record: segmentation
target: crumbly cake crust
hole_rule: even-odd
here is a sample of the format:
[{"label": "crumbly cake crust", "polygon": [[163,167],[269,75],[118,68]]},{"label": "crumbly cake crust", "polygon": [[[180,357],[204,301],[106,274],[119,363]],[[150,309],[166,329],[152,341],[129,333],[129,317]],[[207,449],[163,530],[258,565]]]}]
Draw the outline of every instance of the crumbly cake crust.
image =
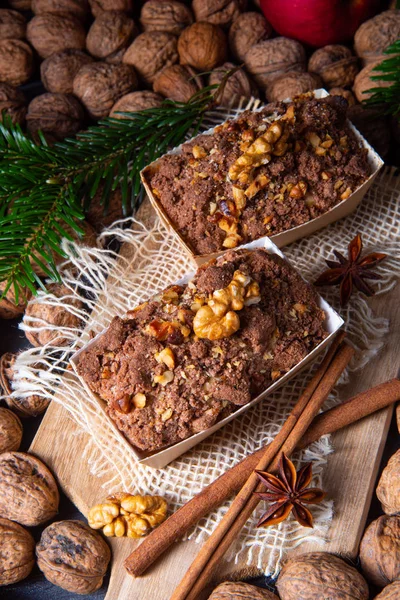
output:
[{"label": "crumbly cake crust", "polygon": [[[200,268],[192,281],[185,286],[173,286],[128,313],[125,318],[115,317],[107,331],[78,357],[77,370],[92,390],[107,402],[107,412],[132,445],[142,450],[155,450],[182,440],[209,427],[255,397],[307,355],[326,335],[324,327],[325,313],[318,307],[317,294],[285,260],[262,249],[232,251]],[[212,304],[220,316],[212,315],[218,328],[211,330],[200,328],[201,307],[206,314]],[[222,298],[234,289],[240,302],[231,298],[229,306],[216,303],[215,298]],[[238,328],[219,330],[219,324],[226,324],[232,312]]]},{"label": "crumbly cake crust", "polygon": [[[165,155],[145,172],[146,179],[164,211],[193,252],[198,255],[213,253],[293,228],[321,215],[355,191],[371,174],[366,151],[361,145],[346,122],[347,103],[343,98],[335,96],[319,99],[304,95],[289,104],[277,103],[268,105],[259,112],[246,111],[238,118],[217,127],[212,135],[201,135],[183,145],[180,153]],[[253,168],[244,182],[232,178],[232,166],[266,130],[272,120],[277,118],[285,125],[284,135],[285,143],[278,152],[274,151]],[[251,190],[249,183],[256,180],[256,188]],[[238,193],[242,200],[238,205]]]}]

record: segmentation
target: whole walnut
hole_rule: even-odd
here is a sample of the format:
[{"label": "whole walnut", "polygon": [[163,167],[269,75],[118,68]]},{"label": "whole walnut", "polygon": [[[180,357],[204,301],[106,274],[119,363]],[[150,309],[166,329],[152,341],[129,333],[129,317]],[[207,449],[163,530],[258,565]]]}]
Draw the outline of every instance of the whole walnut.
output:
[{"label": "whole walnut", "polygon": [[397,580],[384,588],[382,592],[375,597],[375,600],[398,600],[400,597],[400,580]]},{"label": "whole walnut", "polygon": [[379,64],[379,60],[378,62],[372,62],[368,64],[359,72],[355,78],[354,82],[353,89],[354,94],[359,102],[362,102],[366,100],[371,97],[372,93],[367,93],[369,89],[375,88],[388,87],[391,85],[391,81],[377,80],[372,80],[371,76],[379,75],[377,74],[379,73],[372,70]]},{"label": "whole walnut", "polygon": [[367,140],[380,156],[384,158],[390,150],[391,140],[391,133],[389,121],[378,109],[357,104],[348,108],[347,115],[350,120]]},{"label": "whole walnut", "polygon": [[8,4],[12,9],[19,10],[24,10],[26,11],[31,9],[31,4],[32,0],[8,0]]},{"label": "whole walnut", "polygon": [[287,98],[292,98],[297,95],[322,87],[322,83],[320,78],[317,74],[305,72],[303,73],[294,72],[284,73],[275,79],[268,88],[268,100],[271,102],[281,101]]},{"label": "whole walnut", "polygon": [[30,78],[33,72],[33,53],[31,47],[24,41],[16,39],[4,39],[0,41],[0,82],[4,82],[17,86],[27,82]]},{"label": "whole walnut", "polygon": [[136,89],[138,84],[137,77],[134,69],[130,65],[124,64],[110,64],[102,62],[85,65],[81,68],[75,78],[73,84],[74,93],[83,103],[92,118],[97,119],[106,117],[117,100],[124,95]]},{"label": "whole walnut", "polygon": [[301,555],[288,560],[280,572],[276,585],[281,600],[332,600],[336,598],[343,600],[368,600],[369,592],[367,583],[357,570],[335,555],[321,552],[315,552]]},{"label": "whole walnut", "polygon": [[[14,300],[16,300],[13,286],[11,286],[7,293],[5,297],[0,299],[0,318],[5,319],[12,319],[17,318],[23,314],[27,304],[27,300],[31,294],[29,290],[21,290],[21,291],[18,297],[18,303]],[[0,284],[0,296],[2,295],[6,287],[6,282],[2,281]],[[0,84],[0,90],[2,85]]]},{"label": "whole walnut", "polygon": [[147,109],[160,107],[163,101],[163,97],[151,91],[144,90],[133,92],[122,97],[115,103],[111,110],[110,115],[116,118],[122,118],[124,117],[115,113],[121,112],[135,112]]},{"label": "whole walnut", "polygon": [[91,11],[94,17],[96,18],[105,11],[122,11],[130,13],[133,9],[133,0],[89,0]]},{"label": "whole walnut", "polygon": [[196,21],[207,22],[224,27],[229,27],[234,20],[238,18],[246,3],[242,0],[193,0],[192,7],[195,15]]},{"label": "whole walnut", "polygon": [[28,24],[27,29],[27,38],[38,53],[40,57],[46,58],[55,53],[71,48],[81,50],[85,49],[86,33],[81,21],[71,14],[54,14],[46,13],[35,16]]},{"label": "whole walnut", "polygon": [[398,404],[396,408],[396,415],[397,427],[400,434],[400,404]]},{"label": "whole walnut", "polygon": [[59,501],[59,493],[54,477],[46,466],[37,458],[30,454],[19,452],[7,452],[0,455],[0,516],[27,526],[34,526],[39,525],[51,519],[57,514]]},{"label": "whole walnut", "polygon": [[0,406],[0,454],[5,452],[16,451],[19,449],[21,443],[23,431],[22,424],[17,415],[10,410]]},{"label": "whole walnut", "polygon": [[181,2],[174,0],[168,0],[161,2],[158,0],[149,0],[142,6],[140,17],[140,22],[144,31],[162,31],[178,35],[180,34],[182,30],[193,23],[193,14],[189,7]]},{"label": "whole walnut", "polygon": [[71,520],[72,521],[59,521],[48,526],[43,532],[39,543],[36,548],[36,553],[39,567],[48,581],[68,591],[79,594],[90,594],[101,587],[111,556],[110,550],[107,544],[99,534],[91,529],[84,522]]},{"label": "whole walnut", "polygon": [[393,516],[383,515],[371,523],[367,528],[361,541],[359,554],[363,573],[372,583],[380,587],[383,587],[400,578],[400,516]]},{"label": "whole walnut", "polygon": [[25,390],[24,394],[20,396],[16,396],[13,391],[14,368],[16,359],[16,355],[11,353],[4,353],[0,359],[0,384],[6,396],[5,400],[10,409],[16,412],[21,417],[36,417],[45,411],[49,404],[49,398],[37,394],[33,391]]},{"label": "whole walnut", "polygon": [[[12,122],[22,124],[25,120],[27,108],[27,102],[24,94],[18,88],[6,83],[0,83],[0,122],[2,121],[3,111],[10,117]],[[2,302],[0,299],[0,317],[1,315],[1,306]]]},{"label": "whole walnut", "polygon": [[354,46],[356,54],[361,58],[364,64],[375,62],[382,57],[383,51],[400,37],[400,10],[387,10],[366,21],[360,26],[355,34],[354,41]]},{"label": "whole walnut", "polygon": [[164,69],[159,73],[154,81],[153,87],[154,91],[170,99],[180,102],[188,102],[192,96],[202,88],[202,82],[200,77],[196,76],[196,71],[187,65],[173,65]]},{"label": "whole walnut", "polygon": [[40,130],[45,134],[49,133],[53,135],[57,140],[61,140],[68,136],[72,136],[82,129],[84,121],[84,113],[83,108],[78,100],[70,94],[49,93],[45,93],[34,98],[29,105],[26,117],[27,125],[30,132],[34,133]]},{"label": "whole walnut", "polygon": [[32,11],[36,14],[50,13],[57,14],[72,14],[80,20],[85,20],[89,13],[89,9],[88,0],[32,0]]},{"label": "whole walnut", "polygon": [[89,30],[86,41],[86,46],[89,53],[96,58],[112,63],[120,63],[127,48],[138,32],[134,21],[125,12],[106,11],[96,18]]},{"label": "whole walnut", "polygon": [[238,16],[232,24],[229,31],[229,46],[234,57],[239,61],[243,62],[246,54],[249,49],[256,44],[271,37],[273,31],[271,26],[261,13],[255,12],[244,12]]},{"label": "whole walnut", "polygon": [[[240,68],[227,79],[223,88],[216,96],[218,103],[223,106],[238,106],[242,97],[248,98],[253,97],[258,97],[258,90],[244,69]],[[221,84],[227,72],[236,66],[232,63],[227,62],[216,69],[210,74],[209,81],[209,85]]]},{"label": "whole walnut", "polygon": [[78,329],[82,327],[82,321],[77,314],[82,309],[83,305],[82,301],[75,297],[67,287],[59,283],[54,283],[47,286],[48,294],[52,294],[56,298],[63,298],[63,304],[70,306],[70,309],[64,306],[58,304],[50,305],[43,303],[42,300],[48,301],[49,296],[45,294],[32,299],[26,309],[23,321],[25,325],[32,327],[40,327],[41,331],[25,331],[26,337],[34,346],[39,347],[48,344],[59,346],[69,345],[70,340],[63,336],[63,327],[65,330]]},{"label": "whole walnut", "polygon": [[329,94],[335,96],[340,96],[346,99],[348,103],[349,106],[352,106],[356,104],[356,101],[354,96],[352,92],[349,90],[339,87],[334,87],[329,90]]},{"label": "whole walnut", "polygon": [[376,490],[377,497],[381,503],[383,511],[389,515],[400,514],[400,448],[390,459],[383,471]]},{"label": "whole walnut", "polygon": [[85,65],[94,62],[92,58],[82,51],[74,49],[67,50],[53,54],[42,62],[40,68],[42,82],[47,91],[55,93],[70,94],[73,92],[73,81],[80,68]]},{"label": "whole walnut", "polygon": [[185,29],[180,36],[178,42],[178,51],[181,64],[187,64],[195,68],[200,71],[208,71],[225,62],[227,55],[227,40],[223,30],[219,27],[210,23],[202,22],[198,22]]},{"label": "whole walnut", "polygon": [[305,71],[306,56],[304,48],[298,41],[282,37],[279,37],[268,40],[262,41],[256,44],[249,49],[244,60],[246,68],[253,77],[258,86],[266,90],[271,83],[279,76],[290,71],[302,72]]},{"label": "whole walnut", "polygon": [[152,31],[140,34],[129,47],[123,57],[123,63],[133,66],[136,70],[142,80],[147,86],[151,87],[158,73],[164,68],[172,65],[178,62],[177,40],[175,36],[169,33],[160,31]]},{"label": "whole walnut", "polygon": [[357,59],[346,46],[340,45],[328,45],[315,51],[309,59],[308,70],[319,75],[327,87],[342,87],[351,86],[358,71]]},{"label": "whole walnut", "polygon": [[0,39],[24,39],[26,32],[26,20],[23,15],[16,11],[8,9],[0,9]]},{"label": "whole walnut", "polygon": [[9,585],[21,581],[29,575],[35,563],[35,543],[31,534],[19,524],[7,519],[0,518],[0,586]]},{"label": "whole walnut", "polygon": [[214,590],[207,600],[278,600],[277,596],[268,590],[259,588],[244,582],[224,582],[214,589]]},{"label": "whole walnut", "polygon": [[101,185],[91,201],[86,217],[88,221],[93,227],[98,232],[111,225],[115,221],[124,218],[122,203],[122,197],[120,188],[110,192],[108,196],[108,203],[107,210],[104,212],[104,206],[101,202],[101,200],[104,187]]}]

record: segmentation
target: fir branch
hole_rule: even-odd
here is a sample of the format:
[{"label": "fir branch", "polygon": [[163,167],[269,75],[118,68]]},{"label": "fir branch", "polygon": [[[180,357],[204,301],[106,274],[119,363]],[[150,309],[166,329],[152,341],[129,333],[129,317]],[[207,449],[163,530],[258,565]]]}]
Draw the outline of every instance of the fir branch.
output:
[{"label": "fir branch", "polygon": [[[214,94],[221,86],[209,86],[194,95],[187,104],[165,100],[161,107],[133,113],[121,113],[124,119],[108,118],[74,137],[49,147],[42,135],[37,144],[5,115],[0,126],[0,281],[6,281],[6,292],[12,285],[16,293],[27,287],[34,293],[36,285],[43,285],[32,266],[35,262],[53,281],[59,278],[53,252],[63,256],[60,246],[62,237],[72,238],[65,228],[80,233],[79,222],[102,184],[101,202],[106,208],[109,192],[120,187],[125,212],[136,207],[141,186],[140,177],[141,169],[170,148],[183,142],[188,133],[197,134],[205,113],[214,104]],[[223,79],[222,87],[232,71]]]},{"label": "fir branch", "polygon": [[384,54],[390,56],[375,67],[372,71],[380,74],[370,76],[372,80],[390,82],[390,85],[383,87],[375,87],[368,90],[364,93],[372,94],[371,97],[365,100],[365,104],[377,106],[381,107],[383,113],[395,116],[400,120],[400,38],[385,50]]}]

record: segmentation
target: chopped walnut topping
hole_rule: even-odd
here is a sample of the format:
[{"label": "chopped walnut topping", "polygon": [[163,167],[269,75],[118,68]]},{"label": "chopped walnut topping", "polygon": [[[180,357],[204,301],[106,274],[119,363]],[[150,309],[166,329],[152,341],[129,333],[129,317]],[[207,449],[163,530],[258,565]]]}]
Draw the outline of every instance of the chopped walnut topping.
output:
[{"label": "chopped walnut topping", "polygon": [[173,352],[170,348],[164,348],[163,350],[155,355],[157,362],[165,364],[169,369],[173,370],[175,367],[175,358]]},{"label": "chopped walnut topping", "polygon": [[141,393],[136,393],[138,394],[135,394],[132,400],[133,404],[134,404],[135,408],[144,408],[146,405],[146,398],[145,394]]},{"label": "chopped walnut topping", "polygon": [[208,155],[207,154],[204,148],[198,145],[194,145],[196,146],[193,146],[192,153],[194,157],[194,158],[199,159],[204,158]]},{"label": "chopped walnut topping", "polygon": [[174,378],[174,375],[172,371],[166,370],[163,374],[154,376],[154,383],[159,384],[163,386],[166,386],[167,384],[172,382]]}]

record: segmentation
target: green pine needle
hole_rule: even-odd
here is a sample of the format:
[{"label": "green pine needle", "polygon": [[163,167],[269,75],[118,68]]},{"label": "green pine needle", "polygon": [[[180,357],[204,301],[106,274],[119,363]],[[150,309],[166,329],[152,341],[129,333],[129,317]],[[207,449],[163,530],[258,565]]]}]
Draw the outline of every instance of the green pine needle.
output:
[{"label": "green pine needle", "polygon": [[400,119],[400,38],[385,50],[384,54],[390,56],[372,70],[378,74],[371,76],[371,79],[375,81],[384,81],[391,82],[391,85],[384,87],[375,87],[364,92],[372,94],[371,97],[365,100],[365,104],[379,106],[384,114],[392,115]]},{"label": "green pine needle", "polygon": [[[198,92],[187,104],[165,100],[161,107],[133,113],[123,113],[123,119],[107,118],[76,136],[49,147],[42,135],[37,144],[5,115],[0,126],[0,282],[6,282],[5,294],[12,285],[17,297],[26,287],[34,293],[37,286],[44,286],[34,270],[35,263],[53,280],[59,279],[53,253],[64,256],[60,246],[63,236],[72,239],[67,230],[82,233],[79,224],[101,184],[102,188],[101,203],[106,211],[109,192],[120,187],[125,214],[136,208],[141,188],[140,175],[142,168],[171,148],[182,143],[189,132],[194,135],[199,131],[206,110],[212,107],[218,86],[209,86]],[[227,74],[222,85],[233,72]]]}]

